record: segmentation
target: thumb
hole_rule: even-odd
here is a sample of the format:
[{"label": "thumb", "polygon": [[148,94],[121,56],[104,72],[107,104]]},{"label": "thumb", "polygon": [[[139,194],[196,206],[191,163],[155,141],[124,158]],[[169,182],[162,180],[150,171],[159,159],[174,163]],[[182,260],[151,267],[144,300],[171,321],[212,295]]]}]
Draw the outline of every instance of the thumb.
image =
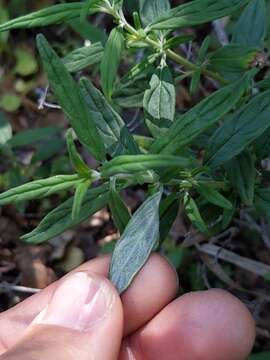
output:
[{"label": "thumb", "polygon": [[68,276],[55,291],[48,305],[37,317],[29,327],[24,337],[10,350],[3,355],[3,359],[8,360],[18,360],[22,359],[45,360],[49,359],[62,360],[87,360],[91,359],[100,360],[117,360],[122,337],[123,318],[121,301],[116,291],[111,285],[107,279],[92,275],[86,272],[80,272]]}]

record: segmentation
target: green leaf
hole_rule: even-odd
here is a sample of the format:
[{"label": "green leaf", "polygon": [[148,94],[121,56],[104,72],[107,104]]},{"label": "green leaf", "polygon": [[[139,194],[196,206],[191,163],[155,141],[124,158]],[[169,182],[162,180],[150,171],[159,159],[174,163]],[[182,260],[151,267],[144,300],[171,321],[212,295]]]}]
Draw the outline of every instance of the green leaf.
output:
[{"label": "green leaf", "polygon": [[119,27],[113,29],[110,34],[109,38],[105,46],[104,53],[100,67],[101,75],[101,81],[102,89],[107,98],[111,99],[113,91],[114,83],[116,79],[118,69],[120,64],[122,53],[124,46],[124,37],[121,29]]},{"label": "green leaf", "polygon": [[120,195],[115,186],[115,185],[114,181],[111,182],[109,203],[112,214],[113,219],[117,228],[121,234],[123,233],[131,217],[129,211],[123,201]]},{"label": "green leaf", "polygon": [[172,75],[167,65],[163,67],[159,67],[153,75],[150,82],[150,89],[147,89],[145,92],[143,103],[146,124],[150,132],[153,136],[158,138],[164,133],[174,120],[175,113],[176,99],[176,95],[175,88]]},{"label": "green leaf", "polygon": [[98,42],[99,43],[90,44],[92,45],[76,49],[67,55],[63,60],[64,65],[65,65],[69,72],[76,72],[86,68],[91,65],[99,63],[102,59],[104,50],[102,44]]},{"label": "green leaf", "polygon": [[160,242],[163,242],[166,238],[178,214],[179,206],[179,194],[173,193],[169,195],[165,198],[165,199],[161,201],[160,206]]},{"label": "green leaf", "polygon": [[112,160],[106,163],[102,167],[102,176],[108,177],[123,173],[132,173],[141,172],[149,170],[153,170],[175,168],[180,168],[182,169],[190,166],[190,161],[189,159],[177,156],[163,155],[154,155],[149,154],[145,155],[127,155],[119,156]]},{"label": "green leaf", "polygon": [[80,179],[78,175],[58,175],[53,177],[45,179],[33,181],[28,183],[9,190],[1,194],[0,195],[0,206],[19,201],[31,200],[45,197],[57,192],[61,191],[66,190],[76,185]]},{"label": "green leaf", "polygon": [[27,146],[32,144],[43,140],[44,139],[53,137],[53,135],[57,134],[60,130],[59,128],[53,127],[49,127],[45,128],[39,128],[31,130],[22,131],[13,136],[9,141],[9,145],[14,148]]},{"label": "green leaf", "polygon": [[27,234],[22,237],[23,240],[29,243],[37,244],[42,243],[48,240],[57,236],[65,231],[70,228],[86,220],[98,211],[104,207],[105,207],[108,202],[109,197],[108,192],[108,184],[99,187],[88,190],[82,204],[79,216],[75,219],[72,219],[72,210],[74,198],[73,197],[69,199],[49,213],[40,223],[33,231]]},{"label": "green leaf", "polygon": [[253,98],[248,104],[243,106],[237,111],[231,115],[225,120],[223,125],[217,129],[210,140],[208,151],[205,157],[205,162],[208,166],[215,167],[222,165],[240,153],[251,143],[262,134],[270,125],[269,121],[270,101],[270,91],[265,92],[260,94]]},{"label": "green leaf", "polygon": [[209,49],[211,38],[210,36],[207,36],[204,40],[199,50],[198,57],[198,63],[201,64],[205,61],[207,54],[208,49]]},{"label": "green leaf", "polygon": [[201,75],[201,69],[199,66],[193,73],[191,80],[190,88],[190,92],[191,94],[195,94],[197,92],[200,85]]},{"label": "green leaf", "polygon": [[264,39],[266,34],[267,24],[267,11],[266,4],[264,0],[252,0],[247,6],[242,13],[240,17],[235,26],[232,37],[232,42],[238,44],[245,46],[254,46],[263,48],[264,44]]},{"label": "green leaf", "polygon": [[85,0],[85,1],[81,10],[80,16],[80,20],[81,22],[85,21],[88,15],[91,5],[91,2],[92,4],[93,0]]},{"label": "green leaf", "polygon": [[75,145],[73,138],[73,133],[72,129],[67,130],[66,138],[67,146],[70,160],[73,167],[80,176],[83,177],[90,178],[91,176],[92,171],[91,170],[84,161],[81,156],[78,152]]},{"label": "green leaf", "polygon": [[38,48],[51,86],[58,102],[69,120],[77,135],[80,141],[96,159],[101,161],[105,159],[105,148],[96,127],[95,123],[79,88],[67,70],[62,62],[51,47],[43,35],[39,34],[37,38]]},{"label": "green leaf", "polygon": [[[79,2],[74,2],[67,4],[60,4],[45,8],[29,14],[17,18],[0,25],[0,32],[20,28],[24,28],[41,27],[49,25],[62,23],[72,19],[80,16],[82,8],[84,4]],[[89,10],[89,14],[93,14],[98,11],[102,11],[98,4],[99,0],[95,0],[93,4]]]},{"label": "green leaf", "polygon": [[161,190],[147,199],[139,208],[132,217],[127,226],[123,234],[119,240],[113,253],[110,269],[110,278],[112,282],[116,287],[120,293],[124,292],[130,284],[136,275],[146,262],[158,240],[159,234],[159,206],[162,194]]},{"label": "green leaf", "polygon": [[192,143],[196,137],[197,137],[213,125],[227,113],[232,109],[235,104],[239,101],[249,86],[250,80],[250,74],[245,74],[242,79],[217,91],[205,99],[195,106],[189,111],[183,115],[178,116],[165,135],[156,140],[151,147],[151,152],[158,153],[172,154],[176,153],[186,145]]},{"label": "green leaf", "polygon": [[243,7],[250,0],[218,0],[220,1],[212,0],[194,0],[189,2],[171,9],[159,17],[155,18],[153,22],[149,26],[151,30],[155,30],[166,29],[172,30],[177,29],[183,27],[188,27],[201,24],[215,20],[232,14]]},{"label": "green leaf", "polygon": [[233,207],[230,201],[228,200],[216,190],[214,189],[210,186],[200,183],[197,188],[198,192],[207,200],[211,203],[225,209],[231,210]]},{"label": "green leaf", "polygon": [[139,0],[140,16],[143,26],[147,26],[155,20],[155,19],[163,14],[169,10],[170,10],[170,4],[168,0]]},{"label": "green leaf", "polygon": [[234,188],[236,189],[239,194],[241,199],[244,204],[250,206],[253,204],[254,194],[255,181],[256,171],[254,161],[254,159],[249,151],[246,150],[236,157],[234,158],[226,164],[225,168],[229,179]]},{"label": "green leaf", "polygon": [[257,211],[260,215],[265,217],[268,223],[270,223],[270,189],[268,188],[258,188],[255,190],[254,205],[254,206]]},{"label": "green leaf", "polygon": [[0,112],[0,146],[5,144],[11,139],[12,135],[12,129],[10,124],[4,113]]},{"label": "green leaf", "polygon": [[56,155],[59,151],[63,149],[65,145],[65,141],[64,140],[57,137],[53,138],[50,138],[52,139],[40,143],[36,146],[36,150],[31,160],[31,164],[37,163],[38,162],[45,161]]},{"label": "green leaf", "polygon": [[126,141],[128,135],[129,139],[129,143],[133,143],[134,147],[136,144],[134,140],[130,134],[129,135],[124,122],[120,115],[115,111],[107,101],[99,90],[95,88],[91,82],[85,78],[81,78],[79,85],[81,90],[88,107],[88,111],[89,111],[95,123],[103,142],[105,147],[110,154],[113,155],[116,146],[122,146],[124,152],[129,154],[130,150],[127,146]]},{"label": "green leaf", "polygon": [[219,72],[240,73],[248,70],[251,68],[254,61],[259,52],[259,49],[255,47],[248,47],[240,45],[233,44],[224,46],[212,53],[208,57],[208,67],[212,70]]},{"label": "green leaf", "polygon": [[71,216],[73,220],[79,219],[83,201],[87,193],[87,191],[91,183],[91,181],[86,179],[84,179],[76,185],[76,188],[74,196],[72,210],[72,214]]},{"label": "green leaf", "polygon": [[202,233],[206,234],[208,233],[208,229],[203,219],[202,218],[196,203],[189,194],[187,191],[184,195],[184,205],[185,211],[192,224]]}]

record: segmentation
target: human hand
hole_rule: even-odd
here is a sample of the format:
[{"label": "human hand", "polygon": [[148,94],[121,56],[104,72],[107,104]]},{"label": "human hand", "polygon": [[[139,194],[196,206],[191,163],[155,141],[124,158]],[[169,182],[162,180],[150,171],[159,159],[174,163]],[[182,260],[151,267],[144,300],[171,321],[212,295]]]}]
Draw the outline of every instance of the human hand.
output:
[{"label": "human hand", "polygon": [[252,347],[254,340],[254,321],[245,306],[236,298],[223,290],[213,290],[186,294],[173,301],[177,290],[178,282],[174,271],[167,261],[157,255],[153,254],[127,291],[122,295],[121,300],[113,287],[106,278],[110,261],[109,257],[98,258],[85,264],[39,293],[0,315],[0,360],[9,360],[125,360],[241,360],[246,358]]}]

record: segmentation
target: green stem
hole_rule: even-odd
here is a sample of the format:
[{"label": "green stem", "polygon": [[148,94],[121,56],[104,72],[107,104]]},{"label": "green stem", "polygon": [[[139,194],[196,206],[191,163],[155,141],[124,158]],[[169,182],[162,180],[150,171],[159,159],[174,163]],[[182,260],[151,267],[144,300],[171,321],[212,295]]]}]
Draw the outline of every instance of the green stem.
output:
[{"label": "green stem", "polygon": [[[151,46],[155,49],[161,52],[163,51],[162,44],[154,40],[148,36],[142,38],[138,31],[128,23],[122,14],[117,16],[117,19],[127,32],[137,37],[140,41],[144,41],[147,44]],[[172,60],[190,70],[195,71],[199,66],[191,62],[180,55],[169,49],[165,51],[166,55]],[[217,73],[206,69],[200,66],[202,74],[215,80],[225,85],[229,83],[229,82]]]}]

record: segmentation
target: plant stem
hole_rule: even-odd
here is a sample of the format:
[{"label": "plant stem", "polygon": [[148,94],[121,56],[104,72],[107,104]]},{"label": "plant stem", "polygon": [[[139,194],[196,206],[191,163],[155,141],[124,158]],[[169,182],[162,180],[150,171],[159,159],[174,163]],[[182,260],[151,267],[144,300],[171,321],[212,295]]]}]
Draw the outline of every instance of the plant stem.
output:
[{"label": "plant stem", "polygon": [[[143,41],[147,44],[151,46],[155,49],[160,51],[160,52],[164,51],[162,47],[162,44],[154,40],[148,36],[142,37],[140,33],[126,21],[123,14],[119,14],[117,18],[119,22],[127,32],[136,37],[141,41]],[[180,55],[169,49],[165,51],[166,55],[172,60],[190,70],[195,71],[199,66],[191,62]],[[200,66],[202,74],[215,80],[224,85],[228,84],[229,82],[217,73],[206,69]]]}]

